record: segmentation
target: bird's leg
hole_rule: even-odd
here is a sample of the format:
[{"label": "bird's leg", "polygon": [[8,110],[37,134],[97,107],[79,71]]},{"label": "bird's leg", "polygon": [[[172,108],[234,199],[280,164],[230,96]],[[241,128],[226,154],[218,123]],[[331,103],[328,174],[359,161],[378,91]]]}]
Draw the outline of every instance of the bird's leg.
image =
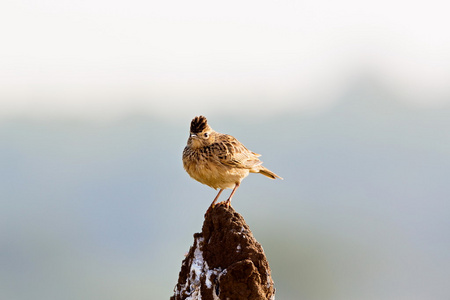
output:
[{"label": "bird's leg", "polygon": [[237,183],[236,184],[231,193],[225,204],[226,204],[226,207],[229,208],[231,204],[231,200],[234,194],[238,187],[239,187],[240,183],[239,182]]},{"label": "bird's leg", "polygon": [[220,195],[224,189],[220,189],[218,193],[211,204],[212,207],[214,207],[216,202],[218,199]]},{"label": "bird's leg", "polygon": [[210,210],[210,209],[214,208],[217,200],[224,189],[220,189],[217,195],[214,199],[207,211],[207,214]]}]

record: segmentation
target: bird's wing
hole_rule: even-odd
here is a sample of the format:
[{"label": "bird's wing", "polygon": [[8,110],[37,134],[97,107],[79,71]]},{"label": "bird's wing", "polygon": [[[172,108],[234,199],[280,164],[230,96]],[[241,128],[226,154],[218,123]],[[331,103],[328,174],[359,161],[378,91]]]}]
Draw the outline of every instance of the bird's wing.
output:
[{"label": "bird's wing", "polygon": [[243,145],[235,138],[229,135],[222,134],[217,138],[215,143],[211,145],[214,153],[215,158],[222,164],[233,167],[238,168],[251,169],[263,163],[258,159],[260,155],[249,150]]}]

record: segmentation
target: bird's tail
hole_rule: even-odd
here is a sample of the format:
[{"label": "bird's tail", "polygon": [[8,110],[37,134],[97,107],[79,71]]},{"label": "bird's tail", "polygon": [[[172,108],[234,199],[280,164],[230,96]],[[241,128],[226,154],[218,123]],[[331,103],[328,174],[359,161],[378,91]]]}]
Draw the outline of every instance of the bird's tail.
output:
[{"label": "bird's tail", "polygon": [[272,179],[274,179],[278,178],[282,180],[283,180],[283,178],[277,175],[271,171],[266,168],[261,166],[261,167],[258,173],[262,173],[261,174],[266,176]]}]

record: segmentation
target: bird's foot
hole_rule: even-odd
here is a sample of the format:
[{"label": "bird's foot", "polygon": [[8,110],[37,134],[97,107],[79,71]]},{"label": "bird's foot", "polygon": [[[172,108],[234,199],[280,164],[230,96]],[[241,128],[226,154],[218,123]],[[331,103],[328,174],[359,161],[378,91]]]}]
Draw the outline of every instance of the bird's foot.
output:
[{"label": "bird's foot", "polygon": [[231,207],[231,199],[228,199],[225,203],[225,205],[227,209]]},{"label": "bird's foot", "polygon": [[205,215],[209,214],[216,205],[215,203],[212,203],[207,210],[205,214]]},{"label": "bird's foot", "polygon": [[217,203],[212,203],[208,209],[207,210],[205,214],[206,215],[210,213],[217,205],[217,207],[224,206],[227,208],[227,209],[231,207],[231,201],[229,198],[228,200]]}]

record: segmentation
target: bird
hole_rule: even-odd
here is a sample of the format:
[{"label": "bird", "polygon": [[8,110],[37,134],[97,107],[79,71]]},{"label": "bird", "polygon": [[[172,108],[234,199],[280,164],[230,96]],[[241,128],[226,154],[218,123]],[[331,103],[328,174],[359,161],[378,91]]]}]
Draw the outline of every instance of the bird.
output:
[{"label": "bird", "polygon": [[199,182],[219,191],[210,206],[207,212],[216,205],[216,203],[224,189],[230,188],[232,191],[225,203],[227,209],[231,204],[231,200],[241,183],[241,181],[251,173],[259,173],[273,179],[284,179],[263,166],[262,162],[259,158],[261,155],[249,150],[233,136],[214,131],[208,124],[206,117],[202,116],[198,116],[191,120],[189,137],[186,146],[183,151],[182,159],[184,168],[191,177]]}]

